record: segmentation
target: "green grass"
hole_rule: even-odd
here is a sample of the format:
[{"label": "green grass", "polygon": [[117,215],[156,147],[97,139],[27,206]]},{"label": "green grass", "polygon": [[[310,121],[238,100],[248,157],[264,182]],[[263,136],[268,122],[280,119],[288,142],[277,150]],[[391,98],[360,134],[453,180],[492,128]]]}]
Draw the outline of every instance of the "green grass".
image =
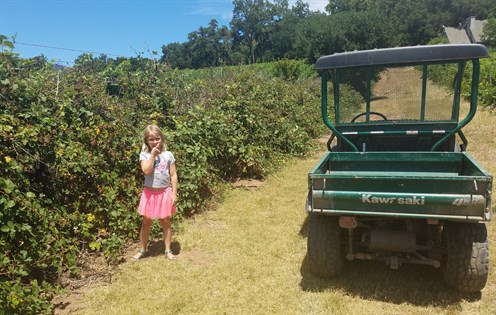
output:
[{"label": "green grass", "polygon": [[[420,105],[422,97],[422,72],[412,67],[402,67],[400,68],[391,68],[381,75],[381,80],[374,84],[373,93],[376,99],[371,102],[371,110],[380,112],[391,120],[412,119],[420,119]],[[429,80],[426,91],[426,103],[425,120],[431,120],[450,119],[453,95],[449,95],[449,93],[445,87],[434,85]]]}]

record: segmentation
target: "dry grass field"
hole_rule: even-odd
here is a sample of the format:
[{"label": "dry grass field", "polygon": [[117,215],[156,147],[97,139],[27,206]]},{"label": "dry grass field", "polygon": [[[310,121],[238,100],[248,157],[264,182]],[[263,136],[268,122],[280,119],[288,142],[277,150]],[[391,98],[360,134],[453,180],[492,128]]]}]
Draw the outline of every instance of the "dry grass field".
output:
[{"label": "dry grass field", "polygon": [[[79,292],[79,297],[64,308],[58,308],[56,314],[258,314],[496,314],[496,259],[492,259],[489,279],[486,288],[479,294],[464,295],[449,291],[444,285],[440,271],[428,266],[404,265],[398,270],[391,270],[384,263],[360,261],[348,262],[342,275],[334,279],[321,279],[313,276],[307,271],[305,259],[306,250],[307,216],[303,210],[307,191],[307,174],[321,157],[322,151],[308,158],[294,160],[256,189],[236,188],[230,189],[216,211],[201,214],[183,224],[180,231],[173,232],[174,248],[179,260],[169,261],[164,258],[160,243],[152,244],[151,255],[139,261],[129,261],[119,266],[113,275],[111,282],[101,282],[90,286]],[[468,150],[487,171],[496,175],[496,114],[481,109],[464,131],[469,141]],[[495,253],[495,227],[492,222],[488,226],[491,253]]]}]

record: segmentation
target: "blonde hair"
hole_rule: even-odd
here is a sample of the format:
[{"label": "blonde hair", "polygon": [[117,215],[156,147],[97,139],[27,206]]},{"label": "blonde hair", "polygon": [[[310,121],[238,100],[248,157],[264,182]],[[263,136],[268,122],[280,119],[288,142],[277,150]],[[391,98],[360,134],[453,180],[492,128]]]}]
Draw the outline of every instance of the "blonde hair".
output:
[{"label": "blonde hair", "polygon": [[161,152],[165,151],[167,150],[167,146],[165,140],[165,138],[161,130],[157,125],[151,124],[145,127],[144,131],[143,142],[141,151],[144,152],[150,152],[151,150],[147,142],[148,136],[149,138],[151,134],[159,136],[161,139],[161,148],[159,148]]}]

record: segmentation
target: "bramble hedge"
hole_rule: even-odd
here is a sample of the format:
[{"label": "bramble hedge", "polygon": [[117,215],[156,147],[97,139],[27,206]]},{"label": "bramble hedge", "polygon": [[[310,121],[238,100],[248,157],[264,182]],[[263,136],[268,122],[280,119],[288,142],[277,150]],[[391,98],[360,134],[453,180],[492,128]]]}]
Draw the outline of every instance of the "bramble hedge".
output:
[{"label": "bramble hedge", "polygon": [[[478,101],[480,106],[490,108],[496,108],[496,52],[490,52],[489,58],[481,59],[480,62],[480,69],[479,88]],[[434,71],[429,72],[429,77],[433,79],[435,82],[443,85],[451,89],[453,88],[453,81],[457,71],[457,65],[453,64],[451,65],[437,66]],[[468,100],[470,97],[471,79],[472,71],[472,62],[467,62],[465,71],[464,72],[464,79],[462,83],[462,96]]]},{"label": "bramble hedge", "polygon": [[483,59],[481,62],[481,76],[479,88],[479,98],[482,105],[487,107],[496,108],[496,52],[490,52],[490,59]]},{"label": "bramble hedge", "polygon": [[163,127],[171,150],[177,158],[180,200],[176,222],[183,217],[205,210],[211,197],[217,194],[222,183],[240,178],[263,178],[290,157],[305,155],[312,147],[312,141],[324,132],[319,110],[320,82],[309,74],[311,67],[299,62],[287,61],[255,67],[239,67],[178,71],[150,61],[138,69],[126,61],[116,67],[110,66],[100,72],[94,72],[83,63],[56,72],[49,63],[21,59],[9,52],[0,53],[0,307],[8,313],[37,313],[54,311],[49,301],[60,288],[57,284],[58,274],[67,272],[78,277],[78,258],[87,251],[103,252],[111,260],[117,258],[127,240],[137,238],[140,219],[135,210],[139,196],[142,178],[139,168],[138,156],[144,125],[154,122]]}]

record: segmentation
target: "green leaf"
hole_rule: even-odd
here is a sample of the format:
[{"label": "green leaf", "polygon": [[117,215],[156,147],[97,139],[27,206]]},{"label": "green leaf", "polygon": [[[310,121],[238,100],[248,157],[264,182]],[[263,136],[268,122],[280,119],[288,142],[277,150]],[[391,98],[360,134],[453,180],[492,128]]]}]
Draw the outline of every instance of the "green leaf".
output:
[{"label": "green leaf", "polygon": [[91,242],[89,245],[90,249],[94,251],[100,250],[101,246],[101,242],[99,241],[95,242]]},{"label": "green leaf", "polygon": [[10,193],[15,189],[15,184],[9,179],[4,179],[2,184],[0,181],[0,187],[2,187],[5,193],[9,194]]},{"label": "green leaf", "polygon": [[26,195],[27,198],[34,198],[37,196],[32,192],[27,192]]},{"label": "green leaf", "polygon": [[5,46],[13,49],[14,47],[13,43],[10,41],[3,41],[3,45]]}]

